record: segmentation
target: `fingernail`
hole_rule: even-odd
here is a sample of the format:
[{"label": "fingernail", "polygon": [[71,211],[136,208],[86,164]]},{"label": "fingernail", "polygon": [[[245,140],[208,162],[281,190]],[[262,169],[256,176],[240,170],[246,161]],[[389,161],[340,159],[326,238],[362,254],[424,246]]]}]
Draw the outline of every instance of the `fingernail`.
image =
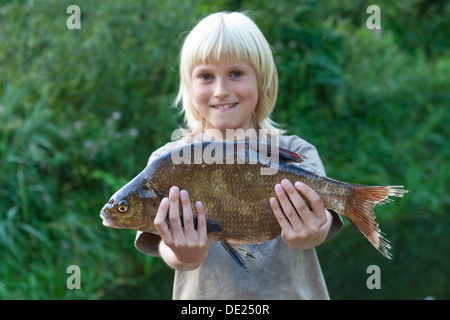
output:
[{"label": "fingernail", "polygon": [[187,191],[183,190],[181,190],[180,193],[180,198],[183,199],[187,199],[188,197]]},{"label": "fingernail", "polygon": [[170,200],[166,197],[165,197],[161,200],[161,204],[167,205],[169,201]]},{"label": "fingernail", "polygon": [[194,204],[196,204],[196,206],[201,208],[202,206],[203,208],[203,205],[201,201],[198,201]]},{"label": "fingernail", "polygon": [[289,180],[285,179],[284,178],[281,182],[281,185],[284,187],[289,187],[290,183],[291,184]]},{"label": "fingernail", "polygon": [[278,194],[283,192],[283,189],[280,184],[276,184],[275,187],[276,194],[277,192]]},{"label": "fingernail", "polygon": [[298,181],[296,182],[295,183],[295,187],[300,188],[303,186],[303,183]]}]

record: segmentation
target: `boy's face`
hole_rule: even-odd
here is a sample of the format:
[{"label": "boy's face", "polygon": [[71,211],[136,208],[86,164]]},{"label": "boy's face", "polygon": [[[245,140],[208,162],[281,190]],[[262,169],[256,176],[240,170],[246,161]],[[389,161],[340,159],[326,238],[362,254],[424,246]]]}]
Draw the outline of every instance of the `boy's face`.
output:
[{"label": "boy's face", "polygon": [[241,128],[245,130],[254,127],[252,118],[252,114],[256,107],[258,100],[258,86],[256,73],[254,69],[251,65],[244,63],[228,63],[222,62],[218,64],[199,64],[193,69],[192,78],[192,91],[196,104],[197,109],[202,116],[206,121],[206,129],[214,128],[221,130],[224,135],[226,129],[234,129]]}]

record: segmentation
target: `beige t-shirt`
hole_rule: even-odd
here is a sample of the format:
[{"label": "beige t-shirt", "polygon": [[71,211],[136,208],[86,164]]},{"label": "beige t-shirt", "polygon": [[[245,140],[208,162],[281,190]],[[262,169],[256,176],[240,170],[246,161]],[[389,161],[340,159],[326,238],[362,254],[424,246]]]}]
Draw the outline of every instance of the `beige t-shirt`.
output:
[{"label": "beige t-shirt", "polygon": [[[197,269],[190,271],[175,271],[175,276],[173,290],[173,299],[300,299],[329,299],[328,293],[315,249],[302,250],[293,248],[285,244],[280,236],[273,240],[258,244],[248,244],[249,248],[255,259],[247,257],[246,262],[249,273],[239,267],[219,243],[211,241],[211,245],[206,259]],[[305,169],[324,176],[325,170],[315,147],[297,136],[280,136],[279,146],[308,157],[300,165]],[[138,232],[135,243],[136,248],[145,254],[153,256],[159,256],[158,246],[161,238],[153,234]],[[186,139],[179,141],[171,142],[154,152],[149,159],[149,163],[176,147],[184,144]],[[338,214],[330,211],[333,218],[327,240],[337,234],[342,227],[342,221]]]}]

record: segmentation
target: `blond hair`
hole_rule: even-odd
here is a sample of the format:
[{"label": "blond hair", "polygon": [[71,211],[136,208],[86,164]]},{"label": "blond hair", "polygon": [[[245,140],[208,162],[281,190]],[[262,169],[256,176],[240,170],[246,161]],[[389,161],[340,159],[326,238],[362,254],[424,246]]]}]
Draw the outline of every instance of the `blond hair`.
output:
[{"label": "blond hair", "polygon": [[180,85],[178,94],[175,101],[175,105],[182,103],[182,109],[186,124],[192,133],[200,129],[199,125],[205,128],[203,117],[197,112],[191,89],[191,78],[193,70],[197,64],[216,64],[223,60],[232,63],[248,63],[254,67],[258,80],[259,99],[253,115],[253,121],[257,129],[278,130],[281,134],[282,130],[276,129],[276,124],[269,118],[276,104],[278,85],[278,76],[271,49],[263,34],[252,20],[243,13],[235,12],[219,12],[210,15],[201,20],[192,30],[185,39],[180,55]]}]

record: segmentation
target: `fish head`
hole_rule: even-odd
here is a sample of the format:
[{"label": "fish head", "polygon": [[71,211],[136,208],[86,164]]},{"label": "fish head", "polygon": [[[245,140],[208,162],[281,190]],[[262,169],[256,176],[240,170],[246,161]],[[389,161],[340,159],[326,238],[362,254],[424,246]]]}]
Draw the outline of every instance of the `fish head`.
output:
[{"label": "fish head", "polygon": [[103,220],[103,225],[107,227],[123,229],[131,229],[144,231],[144,230],[152,232],[154,228],[153,222],[160,200],[156,193],[144,183],[137,183],[134,179],[114,194],[110,199],[103,207],[100,212],[100,216]]}]

